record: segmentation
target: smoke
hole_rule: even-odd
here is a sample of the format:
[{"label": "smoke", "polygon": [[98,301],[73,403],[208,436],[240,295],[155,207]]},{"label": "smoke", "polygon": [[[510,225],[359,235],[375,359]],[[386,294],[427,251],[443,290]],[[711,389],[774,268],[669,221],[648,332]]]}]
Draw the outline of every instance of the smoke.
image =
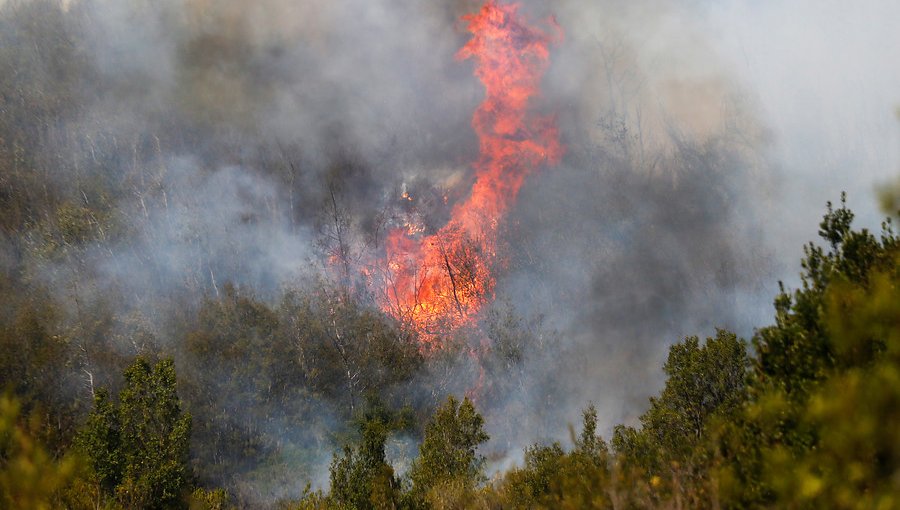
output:
[{"label": "smoke", "polygon": [[[504,283],[509,296],[527,296],[516,300],[524,313],[542,313],[566,343],[566,350],[533,368],[537,373],[577,375],[559,382],[564,390],[554,399],[560,414],[576,421],[586,402],[595,401],[607,434],[614,424],[634,420],[661,382],[660,368],[668,345],[690,334],[711,334],[716,326],[734,329],[746,335],[762,322],[777,277],[767,263],[773,252],[759,226],[772,184],[760,161],[765,139],[763,128],[706,39],[690,6],[664,6],[654,2],[588,6],[568,1],[552,9],[567,32],[567,45],[559,50],[549,75],[546,99],[558,113],[569,153],[561,167],[548,169],[525,185],[517,212],[510,219],[513,266]],[[552,439],[566,440],[568,432],[558,427]]]},{"label": "smoke", "polygon": [[[555,376],[562,387],[553,403],[574,423],[586,401],[594,400],[607,434],[614,423],[633,421],[662,382],[661,366],[668,345],[687,335],[713,335],[715,326],[732,329],[745,337],[771,320],[771,301],[778,279],[796,285],[802,244],[813,236],[825,202],[847,190],[864,226],[877,229],[880,218],[873,205],[872,189],[897,171],[899,137],[894,111],[900,100],[896,59],[898,37],[888,21],[897,8],[884,2],[869,1],[847,13],[844,5],[797,2],[782,4],[684,2],[676,5],[648,2],[558,2],[535,10],[554,13],[567,33],[566,45],[555,54],[545,87],[547,109],[558,112],[569,154],[561,167],[548,169],[527,183],[509,223],[513,265],[497,292],[512,297],[522,313],[543,313],[567,348],[528,367],[529,374]],[[567,440],[566,430],[555,429],[547,439]]]},{"label": "smoke", "polygon": [[900,68],[894,64],[898,59],[898,35],[891,22],[900,12],[900,6],[892,2],[871,0],[855,3],[851,9],[837,1],[814,2],[798,0],[781,4],[732,1],[711,3],[704,11],[704,25],[726,68],[752,99],[772,141],[764,148],[769,170],[779,189],[779,198],[772,202],[771,216],[782,220],[767,227],[766,231],[786,252],[788,262],[794,265],[800,253],[795,235],[807,232],[817,223],[824,201],[835,201],[840,189],[848,192],[850,205],[866,227],[877,228],[881,217],[872,196],[874,188],[897,174],[900,149],[896,111],[900,98]]},{"label": "smoke", "polygon": [[[900,101],[900,36],[890,22],[900,18],[900,7],[887,0],[866,0],[851,7],[836,1],[749,2],[567,1],[524,3],[531,20],[555,16],[566,37],[554,50],[535,110],[556,116],[567,152],[561,164],[529,177],[503,226],[505,267],[498,273],[496,296],[518,318],[515,370],[497,362],[484,372],[488,380],[510,378],[489,388],[479,403],[492,436],[491,457],[502,467],[535,440],[567,440],[567,425],[590,400],[597,405],[605,435],[617,423],[633,421],[662,382],[661,366],[668,346],[688,334],[713,335],[715,327],[731,328],[745,336],[767,322],[778,279],[795,282],[802,242],[812,236],[825,202],[846,189],[866,225],[878,225],[871,188],[896,173],[900,144],[893,112]],[[34,81],[56,84],[74,106],[59,110],[41,143],[47,182],[72,204],[102,203],[109,216],[91,221],[103,227],[89,242],[64,246],[26,271],[66,292],[73,306],[116,296],[122,315],[136,310],[155,318],[168,312],[152,309],[155,296],[174,296],[193,307],[231,282],[274,300],[282,290],[307,285],[325,266],[322,236],[329,200],[336,200],[356,254],[376,249],[385,223],[415,213],[432,229],[444,223],[454,201],[465,197],[479,145],[469,122],[484,93],[469,64],[453,58],[467,38],[458,17],[477,8],[478,2],[222,0],[71,0],[61,21],[49,22],[47,1],[0,2],[9,26],[32,30],[35,19],[49,28],[33,37],[69,58],[34,51]],[[462,391],[481,374],[466,356],[446,366],[433,366],[414,381],[424,400],[449,389]],[[28,242],[31,251],[44,253],[49,243],[38,228]],[[162,325],[153,333],[164,346],[180,341]],[[415,211],[399,207],[401,189],[417,199]],[[111,198],[98,191],[111,182],[128,193]],[[136,346],[125,341],[116,347],[129,354]]]}]

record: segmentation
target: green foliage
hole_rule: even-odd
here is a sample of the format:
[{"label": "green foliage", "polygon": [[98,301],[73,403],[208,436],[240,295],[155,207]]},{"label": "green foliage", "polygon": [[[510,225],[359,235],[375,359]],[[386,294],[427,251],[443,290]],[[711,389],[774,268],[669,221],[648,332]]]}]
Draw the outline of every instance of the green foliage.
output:
[{"label": "green foliage", "polygon": [[139,357],[124,371],[125,385],[119,395],[119,404],[113,404],[103,390],[95,396],[95,406],[84,427],[80,430],[76,443],[90,461],[97,480],[103,488],[126,508],[168,508],[181,506],[190,482],[188,462],[191,416],[181,410],[182,404],[176,393],[176,377],[172,360],[161,360],[152,367],[144,358]]},{"label": "green foliage", "polygon": [[124,373],[126,384],[119,396],[121,454],[124,465],[122,482],[116,489],[118,497],[130,507],[161,508],[175,504],[182,496],[189,482],[188,454],[191,426],[191,416],[181,410],[181,402],[176,393],[176,378],[173,360],[161,360],[153,368],[144,358],[138,357]]},{"label": "green foliage", "polygon": [[79,459],[71,454],[59,459],[53,457],[36,437],[35,431],[40,425],[38,420],[23,420],[20,414],[20,404],[13,398],[5,394],[0,397],[0,505],[4,508],[39,509],[59,508],[61,495],[75,480],[81,465]]},{"label": "green foliage", "polygon": [[682,457],[700,441],[710,417],[717,413],[727,415],[744,401],[748,360],[745,343],[730,332],[719,330],[716,337],[706,339],[705,344],[701,346],[697,337],[690,337],[671,347],[664,368],[667,378],[665,387],[659,397],[650,399],[650,409],[641,418],[644,431],[658,447],[671,456]]},{"label": "green foliage", "polygon": [[359,434],[356,440],[345,445],[342,451],[335,453],[330,468],[330,491],[326,493],[320,490],[313,491],[308,485],[300,499],[284,503],[279,507],[287,510],[328,509],[394,509],[402,506],[404,496],[400,482],[386,458],[385,447],[389,434],[409,428],[410,418],[408,408],[394,413],[375,394],[369,394],[365,409],[355,419]]},{"label": "green foliage", "polygon": [[830,284],[844,281],[865,286],[871,271],[883,269],[893,264],[898,241],[887,225],[879,240],[865,229],[856,232],[850,228],[854,215],[846,206],[842,196],[842,206],[835,210],[829,202],[827,213],[820,225],[819,235],[830,244],[828,251],[811,243],[806,246],[803,262],[802,287],[791,296],[784,291],[775,299],[776,321],[774,326],[761,329],[754,340],[754,346],[757,352],[754,374],[756,388],[776,389],[783,392],[790,398],[804,399],[810,387],[816,385],[835,368],[840,368],[842,361],[835,358],[834,345],[826,329],[824,296]]},{"label": "green foliage", "polygon": [[524,468],[517,472],[509,474],[509,492],[514,500],[523,506],[528,502],[542,497],[550,492],[552,483],[560,473],[565,453],[559,443],[554,443],[548,446],[536,445],[526,448],[524,458]]},{"label": "green foliage", "polygon": [[597,416],[596,409],[591,405],[583,412],[583,425],[581,434],[574,439],[575,446],[572,451],[566,453],[558,442],[547,446],[537,445],[525,449],[525,465],[506,474],[500,489],[505,505],[515,508],[577,509],[582,508],[610,508],[613,502],[610,497],[611,475],[609,453],[606,443],[596,434]]},{"label": "green foliage", "polygon": [[895,179],[894,181],[883,186],[879,191],[878,196],[882,211],[892,217],[900,216],[900,179]]},{"label": "green foliage", "polygon": [[105,389],[101,388],[96,391],[94,402],[94,407],[86,422],[79,431],[74,444],[89,460],[94,473],[101,487],[109,493],[113,493],[116,486],[122,481],[123,465],[124,460],[121,455],[121,431],[119,410]]},{"label": "green foliage", "polygon": [[[219,297],[207,299],[186,334],[186,362],[193,370],[184,372],[185,399],[199,423],[194,431],[195,453],[203,481],[216,484],[229,472],[257,473],[264,483],[288,484],[297,479],[312,479],[313,473],[293,472],[297,464],[307,465],[329,438],[322,433],[326,403],[329,411],[336,410],[346,425],[335,428],[335,437],[354,427],[352,422],[365,407],[365,397],[370,394],[399,407],[395,394],[397,386],[413,377],[423,362],[412,338],[401,332],[379,312],[345,300],[328,291],[286,294],[274,307],[245,290],[225,284]],[[290,427],[294,445],[285,445],[279,431]],[[242,409],[242,420],[228,420],[229,409]]]},{"label": "green foliage", "polygon": [[361,437],[357,447],[346,446],[341,457],[336,454],[330,468],[330,500],[339,507],[358,509],[383,509],[396,508],[400,498],[400,485],[385,457],[385,444],[389,434],[393,431],[404,427],[406,421],[401,415],[390,412],[377,398],[371,398],[366,411],[358,421]]},{"label": "green foliage", "polygon": [[596,409],[592,403],[584,410],[583,415],[582,431],[579,437],[575,441],[576,453],[582,456],[588,461],[598,466],[605,465],[608,453],[608,447],[606,443],[597,433],[597,421],[598,417]]},{"label": "green foliage", "polygon": [[844,508],[849,509],[900,507],[899,491],[900,455],[894,431],[900,427],[900,294],[900,259],[894,251],[894,262],[878,264],[882,270],[868,272],[864,278],[834,278],[824,294],[823,325],[828,334],[836,366],[810,394],[800,407],[788,409],[796,422],[795,428],[808,431],[815,440],[813,447],[803,449],[791,448],[775,443],[765,447],[763,473],[777,500],[791,506]]},{"label": "green foliage", "polygon": [[33,246],[34,254],[41,258],[59,260],[73,250],[85,246],[92,241],[96,241],[108,235],[114,228],[108,208],[90,208],[71,202],[64,202],[57,208],[53,217],[49,217],[37,225],[37,229],[40,233],[41,243]]},{"label": "green foliage", "polygon": [[883,447],[882,430],[890,430],[894,395],[889,382],[897,362],[889,356],[898,328],[895,288],[898,281],[898,240],[887,222],[879,239],[865,230],[852,230],[853,215],[843,203],[838,210],[830,206],[820,226],[820,235],[829,245],[827,250],[809,244],[803,261],[802,288],[790,295],[783,291],[776,300],[776,325],[761,329],[754,340],[757,352],[753,365],[748,404],[732,423],[721,426],[717,448],[723,460],[721,472],[723,500],[732,504],[772,504],[853,508],[894,507],[897,503],[879,496],[890,492],[897,461]]},{"label": "green foliage", "polygon": [[[193,432],[192,462],[205,485],[237,473],[282,486],[310,478],[308,457],[356,431],[358,436],[332,460],[329,492],[309,490],[288,508],[754,508],[900,508],[900,452],[895,431],[900,429],[900,243],[887,220],[880,236],[853,228],[854,215],[845,205],[829,206],[818,230],[823,243],[805,246],[800,288],[776,296],[774,323],[755,332],[751,348],[725,330],[704,342],[694,336],[672,346],[665,364],[665,386],[634,427],[616,426],[609,449],[597,433],[596,409],[585,410],[582,431],[569,451],[558,443],[527,447],[523,465],[486,485],[478,446],[488,438],[472,402],[450,399],[433,414],[407,479],[398,479],[384,452],[389,435],[411,423],[409,416],[386,411],[404,402],[401,389],[426,368],[445,382],[471,342],[462,334],[425,360],[412,335],[349,292],[352,252],[343,236],[354,220],[334,202],[333,237],[342,262],[341,289],[323,287],[262,299],[246,288],[198,284],[215,268],[201,260],[189,286],[198,292],[187,300],[151,298],[147,314],[115,308],[116,290],[91,288],[89,253],[135,250],[123,229],[148,225],[122,215],[132,208],[146,220],[170,207],[164,184],[165,168],[150,170],[166,155],[201,140],[197,154],[215,168],[246,160],[252,149],[197,132],[210,128],[240,139],[219,121],[247,118],[244,91],[221,79],[222,62],[251,65],[250,50],[240,36],[215,34],[173,40],[178,111],[157,114],[166,121],[156,132],[142,132],[114,118],[84,116],[95,100],[146,91],[120,73],[99,73],[91,54],[95,1],[0,0],[0,355],[0,384],[16,398],[0,396],[0,507],[19,508],[226,508],[232,501],[224,490],[191,489],[188,442]],[[534,345],[547,342],[508,308],[491,310],[485,322],[490,348],[480,353],[479,368],[497,376],[486,381],[481,396],[486,402],[537,382],[522,368]],[[291,226],[304,211],[294,197],[307,181],[281,151],[276,165],[260,146],[259,171],[289,185]],[[161,345],[177,358],[182,376],[178,398],[173,361],[151,364],[139,357],[125,371],[124,384],[112,379],[131,361],[130,354]],[[604,157],[626,161],[631,137],[618,122],[603,122],[613,146]],[[679,144],[677,163],[702,169],[709,154]],[[880,196],[886,214],[898,215],[900,191],[895,183]],[[84,419],[95,381],[115,391],[95,390],[92,412]],[[433,404],[430,400],[414,409],[423,420]],[[64,288],[42,288],[37,281],[65,282]],[[379,236],[381,219],[371,221],[371,236]],[[284,444],[285,435],[297,436],[294,446]]]},{"label": "green foliage", "polygon": [[208,490],[201,488],[196,488],[191,494],[189,504],[189,510],[226,510],[234,507],[229,504],[230,499],[228,493],[223,489],[218,489]]},{"label": "green foliage", "polygon": [[[332,459],[329,492],[310,491],[284,508],[516,508],[779,507],[896,508],[896,473],[900,471],[900,456],[891,431],[900,426],[900,397],[894,390],[900,381],[900,307],[897,239],[887,227],[880,238],[852,228],[853,214],[843,206],[829,209],[819,231],[827,247],[807,245],[800,290],[777,296],[775,324],[756,332],[752,357],[744,341],[724,329],[705,341],[693,336],[671,346],[664,368],[666,385],[640,418],[640,427],[616,426],[612,439],[612,453],[597,433],[598,417],[593,406],[584,411],[582,430],[568,452],[558,443],[527,447],[523,466],[507,473],[494,484],[484,485],[484,457],[477,455],[478,445],[487,440],[481,417],[467,398],[460,402],[451,397],[433,413],[405,483],[396,477],[384,451],[389,434],[410,424],[408,414],[393,413],[371,388],[391,388],[380,369],[397,361],[417,363],[392,337],[391,329],[367,311],[306,296],[290,296],[276,310],[227,288],[223,299],[209,302],[188,344],[202,359],[220,357],[216,364],[256,386],[247,395],[275,395],[299,386],[358,406],[360,392],[371,395],[363,411],[354,413],[358,437]],[[118,469],[114,455],[99,463],[102,452],[115,452],[117,442],[124,445],[126,421],[101,392],[80,443],[96,454],[91,458],[100,486],[128,486],[127,459]],[[196,505],[226,505],[226,498],[199,492],[190,500]],[[130,370],[124,396],[133,381],[146,381],[148,364]],[[257,351],[268,352],[248,368],[239,363]],[[329,359],[334,371],[329,374],[311,360]],[[153,408],[151,402],[123,397],[136,408]],[[279,345],[279,337],[288,333],[298,340],[289,347]],[[363,332],[365,339],[358,348],[348,335]]]},{"label": "green foliage", "polygon": [[[341,456],[335,458],[330,468],[331,480],[331,500],[341,507],[360,509],[372,509],[395,508],[399,497],[399,484],[390,465],[370,452],[377,440],[370,436],[371,432],[367,432],[362,446],[357,451],[348,446]],[[384,442],[379,445],[383,454]]]},{"label": "green foliage", "polygon": [[60,393],[59,389],[71,386],[75,378],[72,373],[72,348],[61,324],[60,311],[55,302],[40,288],[24,288],[0,275],[0,379],[1,391],[12,391],[26,414],[39,410],[47,415],[46,423],[56,425],[44,427],[40,432],[41,438],[54,453],[60,453],[61,448],[73,435],[79,416],[80,406]]},{"label": "green foliage", "polygon": [[[671,347],[664,368],[667,378],[665,386],[659,397],[650,399],[650,409],[640,417],[642,429],[620,426],[616,427],[612,443],[616,456],[617,477],[613,492],[632,505],[687,505],[693,508],[711,507],[716,488],[710,472],[713,467],[712,442],[715,424],[731,419],[746,401],[746,381],[749,362],[744,341],[727,331],[719,330],[715,337],[709,338],[701,345],[698,337],[690,337]],[[635,491],[628,487],[633,484]]]},{"label": "green foliage", "polygon": [[451,395],[443,406],[438,408],[425,428],[424,438],[419,449],[419,456],[413,464],[410,474],[413,498],[427,499],[431,491],[438,491],[444,486],[450,484],[458,484],[465,489],[469,489],[484,481],[483,469],[485,461],[484,457],[477,454],[477,447],[489,438],[483,429],[483,419],[467,397],[461,403]]}]

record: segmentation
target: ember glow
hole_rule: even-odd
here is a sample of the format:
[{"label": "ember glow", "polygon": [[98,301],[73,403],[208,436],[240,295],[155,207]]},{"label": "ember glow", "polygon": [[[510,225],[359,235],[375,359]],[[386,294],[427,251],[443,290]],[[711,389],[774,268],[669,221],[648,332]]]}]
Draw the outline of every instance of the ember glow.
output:
[{"label": "ember glow", "polygon": [[552,20],[547,31],[526,24],[517,4],[506,5],[488,1],[478,13],[463,17],[473,38],[457,53],[458,60],[475,59],[475,74],[486,88],[486,97],[473,114],[472,125],[480,140],[480,155],[474,164],[475,180],[469,197],[454,206],[447,224],[431,235],[424,235],[412,225],[391,230],[386,243],[386,273],[382,309],[421,332],[424,343],[433,343],[438,333],[452,331],[475,321],[479,311],[493,296],[495,281],[491,271],[497,267],[498,226],[515,199],[527,175],[544,165],[556,164],[562,155],[555,119],[536,115],[529,111],[530,102],[539,92],[540,81],[548,66],[549,44],[561,39],[561,30]]}]

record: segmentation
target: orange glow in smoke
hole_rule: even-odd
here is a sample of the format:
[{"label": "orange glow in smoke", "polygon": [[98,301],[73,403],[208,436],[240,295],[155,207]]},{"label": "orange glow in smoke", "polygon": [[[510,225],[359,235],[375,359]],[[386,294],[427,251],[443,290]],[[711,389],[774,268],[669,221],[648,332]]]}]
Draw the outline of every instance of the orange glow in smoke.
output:
[{"label": "orange glow in smoke", "polygon": [[436,335],[474,323],[482,306],[493,298],[495,280],[491,273],[497,257],[498,226],[514,201],[527,175],[544,165],[558,163],[563,151],[554,119],[529,113],[529,103],[539,92],[539,83],[548,66],[549,44],[561,39],[561,29],[551,20],[549,32],[527,25],[516,4],[508,5],[489,0],[479,12],[463,18],[473,38],[457,53],[458,60],[473,59],[476,63],[475,74],[486,88],[486,97],[473,114],[472,125],[480,140],[480,155],[474,164],[475,180],[469,198],[453,206],[449,222],[434,234],[425,236],[411,226],[391,230],[386,241],[386,274],[381,308],[416,329],[426,345],[436,341]]}]

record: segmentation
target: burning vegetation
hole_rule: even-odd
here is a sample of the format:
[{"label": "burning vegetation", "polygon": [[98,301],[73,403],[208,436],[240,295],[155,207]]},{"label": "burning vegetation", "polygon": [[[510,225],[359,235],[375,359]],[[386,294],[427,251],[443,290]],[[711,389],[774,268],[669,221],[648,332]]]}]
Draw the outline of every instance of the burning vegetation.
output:
[{"label": "burning vegetation", "polygon": [[497,261],[498,230],[506,212],[513,203],[526,177],[544,165],[557,164],[563,152],[554,118],[533,114],[533,100],[540,94],[540,83],[548,64],[550,44],[562,38],[562,30],[551,19],[547,31],[527,24],[517,4],[502,4],[492,1],[485,4],[478,13],[463,17],[473,38],[456,54],[459,60],[476,60],[475,74],[485,86],[485,98],[473,115],[472,125],[479,138],[480,155],[474,165],[475,179],[468,197],[453,206],[449,222],[434,233],[426,234],[420,226],[413,224],[391,230],[386,241],[385,258],[379,265],[383,270],[382,309],[417,331],[430,348],[437,337],[474,324],[482,307],[493,298],[495,277],[492,273],[502,261]]}]

